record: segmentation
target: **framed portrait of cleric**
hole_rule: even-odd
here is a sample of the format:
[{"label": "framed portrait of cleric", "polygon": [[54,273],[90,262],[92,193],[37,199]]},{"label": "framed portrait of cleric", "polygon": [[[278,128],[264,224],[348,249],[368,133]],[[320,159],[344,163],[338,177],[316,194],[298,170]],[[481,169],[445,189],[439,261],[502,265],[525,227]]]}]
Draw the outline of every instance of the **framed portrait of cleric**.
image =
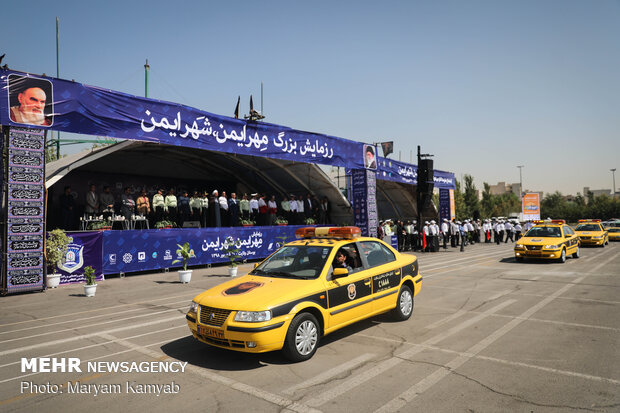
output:
[{"label": "framed portrait of cleric", "polygon": [[8,78],[9,114],[10,120],[15,123],[20,124],[47,127],[52,126],[53,122],[53,85],[51,81],[35,77],[12,74]]},{"label": "framed portrait of cleric", "polygon": [[370,169],[376,170],[377,166],[376,162],[376,151],[375,146],[371,145],[364,144],[363,146],[364,152],[363,154],[364,158],[364,162],[365,168]]}]

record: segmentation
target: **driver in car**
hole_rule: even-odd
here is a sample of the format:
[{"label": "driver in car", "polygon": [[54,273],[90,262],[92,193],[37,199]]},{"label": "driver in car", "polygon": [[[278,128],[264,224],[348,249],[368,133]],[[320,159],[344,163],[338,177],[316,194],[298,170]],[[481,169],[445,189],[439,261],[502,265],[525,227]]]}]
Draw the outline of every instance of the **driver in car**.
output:
[{"label": "driver in car", "polygon": [[342,268],[347,269],[348,273],[352,271],[352,267],[350,267],[347,263],[348,254],[341,248],[337,252],[332,265],[334,269],[338,268]]}]

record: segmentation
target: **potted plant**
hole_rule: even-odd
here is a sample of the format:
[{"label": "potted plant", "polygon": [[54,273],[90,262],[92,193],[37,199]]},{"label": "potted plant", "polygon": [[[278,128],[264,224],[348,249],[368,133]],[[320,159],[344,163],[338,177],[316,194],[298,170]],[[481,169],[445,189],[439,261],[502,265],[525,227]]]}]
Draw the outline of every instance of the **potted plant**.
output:
[{"label": "potted plant", "polygon": [[247,227],[254,226],[256,224],[255,221],[249,220],[241,220],[240,222],[242,226]]},{"label": "potted plant", "polygon": [[[194,252],[191,248],[189,243],[186,242],[182,245],[176,244],[180,248],[176,250],[177,256],[180,256],[182,258],[183,266],[183,270],[178,270],[179,278],[180,283],[188,283],[191,281],[192,269],[188,270],[187,267],[188,260],[195,257]],[[172,262],[172,264],[177,263],[182,261],[177,259]]]},{"label": "potted plant", "polygon": [[226,256],[230,261],[229,270],[229,276],[233,277],[237,276],[238,267],[237,269],[238,263],[235,261],[242,256],[240,254],[239,242],[234,240],[233,236],[228,236],[224,244],[224,249]]},{"label": "potted plant", "polygon": [[55,272],[58,265],[64,262],[68,245],[73,242],[73,238],[67,236],[64,230],[60,229],[56,229],[48,233],[46,244],[46,257],[48,270],[46,280],[46,284],[48,288],[55,288],[59,286],[61,274]]},{"label": "potted plant", "polygon": [[312,218],[306,218],[305,220],[305,224],[308,225],[313,225],[315,224],[315,220]]},{"label": "potted plant", "polygon": [[95,271],[91,266],[84,267],[84,275],[86,282],[84,286],[84,292],[87,297],[91,297],[95,296],[97,286],[96,282],[96,278]]},{"label": "potted plant", "polygon": [[176,224],[170,221],[164,220],[162,220],[155,223],[155,228],[160,229],[169,229],[177,226],[176,225]]},{"label": "potted plant", "polygon": [[276,224],[280,226],[284,226],[288,225],[288,221],[285,219],[281,217],[278,217],[275,221]]}]

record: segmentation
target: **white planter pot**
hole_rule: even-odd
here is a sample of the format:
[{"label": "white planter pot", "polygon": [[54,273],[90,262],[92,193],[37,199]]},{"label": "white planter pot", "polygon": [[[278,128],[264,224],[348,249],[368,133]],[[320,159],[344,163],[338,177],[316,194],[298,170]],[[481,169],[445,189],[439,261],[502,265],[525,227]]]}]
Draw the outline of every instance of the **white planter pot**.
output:
[{"label": "white planter pot", "polygon": [[46,282],[47,288],[56,288],[59,286],[60,282],[61,274],[57,273],[53,273],[55,274],[49,274],[48,273]]},{"label": "white planter pot", "polygon": [[179,281],[184,284],[187,283],[191,282],[192,270],[180,270],[178,271],[179,277]]},{"label": "white planter pot", "polygon": [[84,292],[86,296],[87,297],[91,297],[95,296],[97,285],[97,284],[92,285],[88,285],[84,284]]},{"label": "white planter pot", "polygon": [[234,267],[229,267],[229,276],[232,277],[236,277],[237,275],[238,267],[236,266]]}]

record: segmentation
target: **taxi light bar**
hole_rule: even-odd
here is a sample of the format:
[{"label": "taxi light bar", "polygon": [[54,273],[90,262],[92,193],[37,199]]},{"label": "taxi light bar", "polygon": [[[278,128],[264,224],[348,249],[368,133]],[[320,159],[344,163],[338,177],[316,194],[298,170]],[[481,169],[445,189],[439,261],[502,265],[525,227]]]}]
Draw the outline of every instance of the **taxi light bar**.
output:
[{"label": "taxi light bar", "polygon": [[356,238],[361,236],[361,229],[357,227],[350,226],[346,227],[318,227],[320,228],[310,227],[300,228],[296,230],[295,234],[297,238],[330,238],[351,239]]},{"label": "taxi light bar", "polygon": [[533,223],[536,224],[546,224],[544,223],[550,224],[548,223],[557,224],[564,224],[567,222],[563,219],[557,219],[553,220],[534,220]]},{"label": "taxi light bar", "polygon": [[577,222],[593,222],[600,223],[601,221],[601,219],[581,219]]}]

